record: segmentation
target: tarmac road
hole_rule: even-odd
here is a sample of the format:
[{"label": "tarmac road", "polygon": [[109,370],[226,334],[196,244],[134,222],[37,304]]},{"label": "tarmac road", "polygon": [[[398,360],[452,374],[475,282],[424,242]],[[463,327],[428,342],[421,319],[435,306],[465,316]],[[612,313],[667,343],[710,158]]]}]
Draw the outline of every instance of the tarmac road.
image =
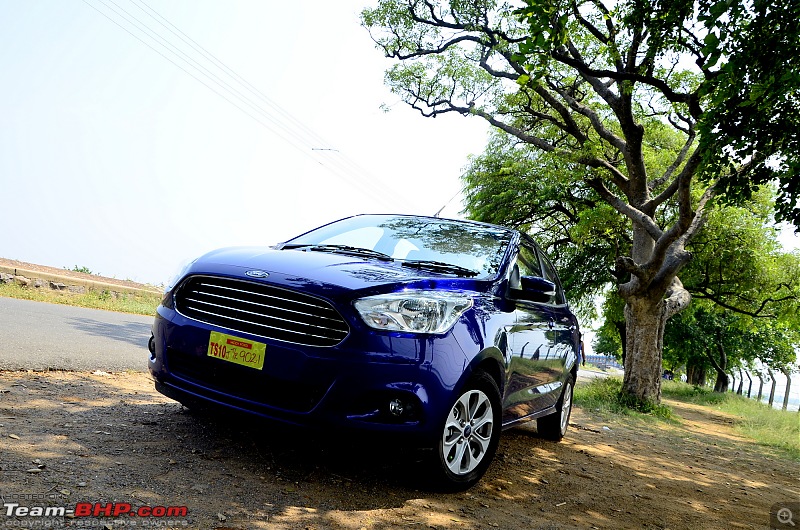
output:
[{"label": "tarmac road", "polygon": [[22,369],[45,370],[50,369],[88,371],[99,370],[113,372],[128,370],[146,371],[148,354],[147,346],[153,317],[114,312],[0,297],[0,370],[18,370]]},{"label": "tarmac road", "polygon": [[[19,370],[23,369],[44,370],[50,369],[84,371],[102,370],[112,372],[127,370],[146,371],[148,354],[147,347],[153,317],[114,312],[0,297],[0,370]],[[580,369],[579,380],[606,377],[610,374]]]}]

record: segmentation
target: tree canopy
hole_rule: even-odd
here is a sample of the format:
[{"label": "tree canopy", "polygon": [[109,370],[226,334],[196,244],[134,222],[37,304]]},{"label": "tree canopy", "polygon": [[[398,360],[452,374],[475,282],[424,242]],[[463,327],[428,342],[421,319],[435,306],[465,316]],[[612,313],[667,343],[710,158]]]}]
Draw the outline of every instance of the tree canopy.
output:
[{"label": "tree canopy", "polygon": [[[426,117],[449,113],[478,116],[529,148],[529,164],[544,171],[561,171],[572,178],[562,184],[589,200],[597,200],[627,218],[629,247],[616,255],[615,272],[625,307],[628,335],[624,392],[641,401],[659,401],[663,330],[668,318],[688,306],[689,295],[677,275],[691,258],[686,246],[702,226],[707,203],[722,190],[732,201],[748,197],[757,185],[779,177],[781,184],[781,216],[797,221],[797,172],[800,150],[795,149],[797,128],[786,128],[800,115],[799,80],[796,57],[787,65],[794,73],[784,76],[771,55],[756,45],[766,28],[775,33],[770,40],[792,51],[798,42],[796,8],[758,0],[743,2],[730,1],[632,0],[606,4],[601,0],[528,0],[512,3],[484,0],[379,0],[377,7],[363,10],[362,20],[380,49],[398,62],[385,73],[391,89]],[[667,140],[669,148],[659,149],[660,140]],[[698,179],[707,183],[698,191]]]}]

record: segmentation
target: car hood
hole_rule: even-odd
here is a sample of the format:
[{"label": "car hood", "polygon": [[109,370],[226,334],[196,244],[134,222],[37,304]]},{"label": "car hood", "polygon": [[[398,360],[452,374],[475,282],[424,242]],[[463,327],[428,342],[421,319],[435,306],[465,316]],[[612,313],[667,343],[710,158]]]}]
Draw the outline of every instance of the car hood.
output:
[{"label": "car hood", "polygon": [[[275,250],[268,247],[231,247],[213,251],[196,260],[187,272],[191,274],[208,274],[229,276],[275,284],[333,297],[346,291],[386,292],[401,287],[432,289],[452,289],[475,290],[486,282],[439,273],[403,267],[399,263],[334,253],[293,249]],[[248,272],[257,271],[268,274],[261,278],[253,278]]]}]

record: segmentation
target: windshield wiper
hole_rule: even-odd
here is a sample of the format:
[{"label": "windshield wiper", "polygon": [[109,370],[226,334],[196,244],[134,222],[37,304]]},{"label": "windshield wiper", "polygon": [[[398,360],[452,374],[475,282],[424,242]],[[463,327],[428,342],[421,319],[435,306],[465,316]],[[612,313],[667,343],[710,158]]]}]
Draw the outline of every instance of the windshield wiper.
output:
[{"label": "windshield wiper", "polygon": [[458,265],[442,262],[430,260],[402,260],[402,266],[421,269],[431,270],[431,271],[455,274],[460,276],[471,277],[477,276],[479,273],[470,269]]},{"label": "windshield wiper", "polygon": [[305,248],[312,251],[338,253],[369,257],[385,261],[393,261],[392,257],[384,253],[374,250],[346,245],[325,245],[303,244],[290,244],[282,247],[281,250],[288,249],[296,249]]}]

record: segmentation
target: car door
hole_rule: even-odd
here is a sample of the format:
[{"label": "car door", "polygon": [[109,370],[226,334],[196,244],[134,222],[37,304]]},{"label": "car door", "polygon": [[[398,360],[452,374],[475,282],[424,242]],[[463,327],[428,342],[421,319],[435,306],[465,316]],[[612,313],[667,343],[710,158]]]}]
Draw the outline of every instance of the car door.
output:
[{"label": "car door", "polygon": [[560,383],[565,382],[572,368],[578,360],[577,350],[580,340],[577,320],[567,304],[566,297],[555,269],[551,262],[541,249],[536,248],[539,254],[544,278],[554,283],[556,287],[555,293],[547,303],[547,307],[550,314],[551,332],[553,340],[552,359],[557,362],[552,365],[555,371],[553,381],[559,383],[558,388],[555,394],[556,400],[560,393]]},{"label": "car door", "polygon": [[[506,383],[504,402],[504,423],[512,422],[535,413],[555,404],[556,399],[551,396],[550,386],[559,374],[559,361],[554,356],[555,337],[552,332],[553,322],[549,304],[527,300],[515,300],[515,322],[507,331],[508,348],[507,352]],[[520,289],[519,278],[523,276],[543,276],[541,265],[536,248],[527,242],[521,240],[517,257],[509,279],[510,289]]]}]

